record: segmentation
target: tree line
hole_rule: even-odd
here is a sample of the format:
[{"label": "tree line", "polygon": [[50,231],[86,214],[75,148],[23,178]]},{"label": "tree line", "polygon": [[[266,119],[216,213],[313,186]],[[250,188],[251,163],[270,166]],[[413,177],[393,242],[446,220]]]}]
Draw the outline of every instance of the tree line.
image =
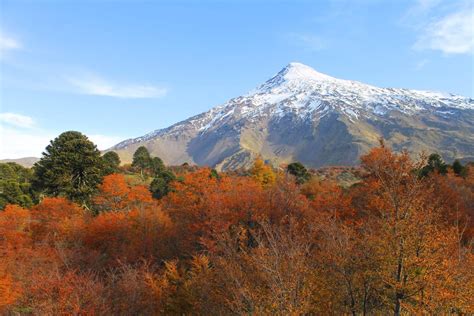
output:
[{"label": "tree line", "polygon": [[168,192],[170,182],[175,179],[174,173],[164,166],[163,161],[158,157],[152,157],[145,147],[139,147],[134,154],[131,166],[122,168],[120,158],[116,152],[110,151],[102,155],[95,145],[83,134],[74,131],[70,131],[61,134],[47,146],[42,157],[31,169],[23,167],[15,163],[0,163],[0,210],[8,204],[17,204],[24,207],[29,207],[37,203],[45,196],[62,196],[86,208],[90,208],[93,195],[97,193],[98,187],[106,175],[122,172],[133,174],[138,173],[144,182],[151,177],[150,189],[155,198],[160,198]]},{"label": "tree line", "polygon": [[249,169],[236,172],[218,172],[210,168],[189,166],[169,167],[143,147],[137,148],[131,166],[122,166],[116,153],[110,152],[103,155],[79,132],[66,132],[53,140],[32,170],[18,168],[14,163],[0,167],[3,182],[6,174],[21,187],[16,200],[7,200],[0,216],[0,310],[6,314],[82,315],[233,314],[469,314],[474,313],[474,258],[472,247],[474,232],[474,176],[469,167],[458,163],[448,166],[437,154],[415,161],[405,152],[395,153],[382,143],[361,158],[360,181],[346,189],[335,182],[318,178],[297,161],[278,171],[258,157]]}]

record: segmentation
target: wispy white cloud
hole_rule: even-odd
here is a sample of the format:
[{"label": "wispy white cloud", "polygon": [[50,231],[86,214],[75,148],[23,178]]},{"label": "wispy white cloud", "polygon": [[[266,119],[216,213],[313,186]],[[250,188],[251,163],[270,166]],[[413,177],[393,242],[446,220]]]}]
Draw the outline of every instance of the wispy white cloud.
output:
[{"label": "wispy white cloud", "polygon": [[468,7],[461,10],[436,19],[425,26],[420,36],[414,46],[415,49],[420,50],[428,49],[441,51],[447,54],[460,54],[473,53],[474,49],[474,11]]},{"label": "wispy white cloud", "polygon": [[143,84],[126,84],[116,83],[105,79],[97,75],[87,74],[89,75],[82,75],[67,78],[67,82],[74,88],[75,92],[83,94],[114,97],[121,98],[157,98],[165,96],[167,92],[167,89],[159,86]]},{"label": "wispy white cloud", "polygon": [[308,49],[314,51],[318,51],[326,48],[327,44],[324,40],[324,39],[318,36],[312,34],[300,33],[288,33],[287,35],[287,39],[297,45]]},{"label": "wispy white cloud", "polygon": [[416,7],[420,10],[428,10],[436,6],[441,3],[441,0],[419,0],[417,1],[417,5]]},{"label": "wispy white cloud", "polygon": [[472,2],[468,0],[417,0],[414,5],[409,8],[401,20],[402,25],[412,28],[416,36],[416,40],[412,46],[412,48],[419,51],[428,50],[432,50],[439,51],[445,54],[472,54],[474,50],[474,12]]},{"label": "wispy white cloud", "polygon": [[0,29],[0,62],[5,62],[10,54],[11,52],[19,50],[23,47],[22,46],[21,42],[17,39],[10,35],[7,35],[4,31]]},{"label": "wispy white cloud", "polygon": [[427,59],[421,59],[423,60],[418,61],[415,66],[415,70],[419,70],[418,71],[424,68],[430,61]]},{"label": "wispy white cloud", "polygon": [[0,122],[13,126],[23,128],[33,128],[35,124],[34,120],[31,117],[19,114],[7,112],[3,113],[0,113]]},{"label": "wispy white cloud", "polygon": [[417,0],[414,5],[409,8],[404,17],[405,18],[409,18],[418,17],[421,15],[428,14],[431,10],[439,5],[443,1],[441,0]]},{"label": "wispy white cloud", "polygon": [[6,34],[1,30],[0,31],[0,53],[2,53],[9,50],[15,50],[20,49],[22,48],[22,44],[20,43],[18,39],[13,38],[13,37]]}]

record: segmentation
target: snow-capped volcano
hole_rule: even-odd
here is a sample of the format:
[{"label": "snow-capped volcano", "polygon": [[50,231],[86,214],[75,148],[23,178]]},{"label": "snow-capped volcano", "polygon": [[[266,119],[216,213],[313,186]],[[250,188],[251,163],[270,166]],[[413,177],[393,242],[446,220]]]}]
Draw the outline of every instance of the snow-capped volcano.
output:
[{"label": "snow-capped volcano", "polygon": [[231,99],[224,104],[165,129],[160,129],[141,137],[124,141],[113,147],[125,161],[129,161],[134,150],[139,146],[144,145],[171,165],[186,162],[211,165],[226,169],[246,166],[257,154],[277,164],[298,160],[312,166],[335,164],[356,164],[358,156],[372,146],[382,136],[396,149],[406,148],[413,152],[424,150],[441,152],[446,159],[474,157],[474,100],[455,95],[404,89],[380,88],[355,81],[338,79],[319,72],[304,64],[292,62],[270,79],[245,95]]},{"label": "snow-capped volcano", "polygon": [[474,101],[459,96],[423,91],[400,89],[392,89],[380,88],[354,81],[338,79],[318,72],[310,67],[300,63],[291,63],[276,75],[247,96],[251,98],[256,98],[264,102],[271,103],[275,100],[280,101],[288,101],[296,108],[312,105],[318,108],[323,101],[332,102],[347,115],[357,117],[358,114],[367,113],[379,114],[392,110],[397,110],[408,113],[413,113],[431,107],[438,108],[446,106],[460,108],[474,108]]}]

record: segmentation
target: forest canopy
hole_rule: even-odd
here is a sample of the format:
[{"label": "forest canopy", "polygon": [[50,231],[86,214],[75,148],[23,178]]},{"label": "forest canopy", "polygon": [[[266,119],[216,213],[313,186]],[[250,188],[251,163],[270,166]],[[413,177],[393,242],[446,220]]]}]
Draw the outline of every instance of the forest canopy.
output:
[{"label": "forest canopy", "polygon": [[382,144],[362,157],[353,182],[342,185],[332,168],[323,176],[297,162],[276,169],[259,157],[248,170],[221,172],[205,167],[189,166],[167,166],[144,147],[137,149],[132,165],[120,165],[120,157],[110,152],[102,155],[88,138],[77,132],[66,132],[51,142],[40,161],[31,170],[12,163],[0,164],[0,312],[6,314],[73,315],[240,314],[328,314],[458,314],[474,314],[474,257],[472,249],[474,233],[474,170],[458,161],[449,166],[436,154],[415,161],[406,152],[396,153]]}]

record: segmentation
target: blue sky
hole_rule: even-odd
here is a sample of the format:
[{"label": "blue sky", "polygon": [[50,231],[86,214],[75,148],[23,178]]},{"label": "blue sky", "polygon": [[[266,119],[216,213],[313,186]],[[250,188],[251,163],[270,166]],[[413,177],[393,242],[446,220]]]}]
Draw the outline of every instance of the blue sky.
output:
[{"label": "blue sky", "polygon": [[86,134],[103,149],[126,138],[139,136],[156,129],[165,127],[245,93],[269,78],[291,61],[301,62],[331,76],[359,81],[383,87],[398,87],[449,92],[474,97],[473,76],[474,46],[472,1],[465,0],[378,1],[374,0],[288,1],[91,1],[0,0],[0,158],[38,156],[51,138],[66,130],[78,130]]}]

